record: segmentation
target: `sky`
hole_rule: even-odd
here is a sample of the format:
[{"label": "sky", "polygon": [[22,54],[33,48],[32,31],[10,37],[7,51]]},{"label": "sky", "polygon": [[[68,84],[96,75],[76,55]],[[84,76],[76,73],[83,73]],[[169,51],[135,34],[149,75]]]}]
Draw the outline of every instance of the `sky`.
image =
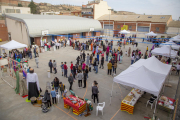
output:
[{"label": "sky", "polygon": [[[108,7],[109,6],[116,11],[125,11],[134,12],[137,14],[143,14],[145,13],[147,15],[172,15],[172,17],[174,20],[178,20],[180,16],[180,0],[103,0],[106,1],[108,3]],[[69,4],[81,6],[82,4],[86,4],[89,2],[87,1],[92,1],[94,0],[33,0],[33,1],[38,3],[43,2],[50,3],[55,5],[62,4]],[[30,0],[22,0],[25,1],[32,1]]]}]

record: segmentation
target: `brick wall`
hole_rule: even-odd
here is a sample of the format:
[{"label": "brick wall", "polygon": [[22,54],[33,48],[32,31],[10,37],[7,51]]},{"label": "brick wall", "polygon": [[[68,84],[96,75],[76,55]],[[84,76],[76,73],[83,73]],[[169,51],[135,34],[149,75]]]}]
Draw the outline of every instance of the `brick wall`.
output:
[{"label": "brick wall", "polygon": [[6,24],[0,23],[0,40],[1,38],[3,42],[4,41],[8,40],[8,31],[6,26],[4,25]]},{"label": "brick wall", "polygon": [[[165,33],[166,31],[166,25],[164,24],[151,24],[151,30],[149,30],[157,33]],[[156,31],[156,27],[160,28],[159,29],[159,31]]]},{"label": "brick wall", "polygon": [[[39,46],[41,45],[40,41],[41,37],[35,37],[34,40],[35,44]],[[45,36],[41,39],[46,39],[47,42],[47,36]]]},{"label": "brick wall", "polygon": [[96,32],[95,35],[96,36],[100,36],[102,34],[100,32]]},{"label": "brick wall", "polygon": [[65,36],[61,36],[63,37],[59,36],[54,37],[57,39],[58,42],[60,38],[61,41],[61,39],[65,39]]},{"label": "brick wall", "polygon": [[78,40],[80,37],[80,33],[73,33],[72,36],[73,34],[73,38],[71,39],[76,40],[74,39]]}]

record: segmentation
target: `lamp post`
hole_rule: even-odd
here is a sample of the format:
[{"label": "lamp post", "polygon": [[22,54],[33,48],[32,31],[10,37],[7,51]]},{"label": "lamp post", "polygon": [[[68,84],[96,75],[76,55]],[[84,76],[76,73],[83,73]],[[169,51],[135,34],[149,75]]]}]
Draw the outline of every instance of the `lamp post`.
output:
[{"label": "lamp post", "polygon": [[109,11],[109,38],[110,36],[110,11],[114,9],[108,9]]}]

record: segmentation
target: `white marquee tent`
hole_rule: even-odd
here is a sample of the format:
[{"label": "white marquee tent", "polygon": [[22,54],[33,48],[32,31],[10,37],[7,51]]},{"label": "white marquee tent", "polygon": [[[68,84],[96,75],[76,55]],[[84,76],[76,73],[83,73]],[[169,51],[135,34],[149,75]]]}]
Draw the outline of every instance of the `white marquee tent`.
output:
[{"label": "white marquee tent", "polygon": [[164,82],[170,71],[171,67],[171,65],[164,64],[159,61],[158,59],[153,56],[152,57],[145,60],[146,59],[141,59],[132,65],[113,79],[113,83],[114,82],[124,85],[142,90],[155,95],[158,96],[162,88]]},{"label": "white marquee tent", "polygon": [[[160,48],[156,48],[151,51],[152,54],[157,55],[162,55],[162,56],[174,58],[177,57],[177,51],[171,50],[171,47],[169,46],[164,46]],[[170,53],[171,53],[171,54],[170,55]]]},{"label": "white marquee tent", "polygon": [[130,32],[126,30],[123,30],[118,33],[124,34],[126,34],[130,33]]},{"label": "white marquee tent", "polygon": [[155,34],[155,33],[151,31],[152,32],[150,32],[144,35],[151,36],[157,36],[157,34]]},{"label": "white marquee tent", "polygon": [[179,50],[180,46],[180,45],[178,45],[171,40],[165,43],[160,44],[160,47],[165,46],[171,46],[172,49]]},{"label": "white marquee tent", "polygon": [[9,50],[21,48],[27,47],[27,45],[25,44],[20,43],[14,40],[11,40],[11,41],[2,45],[0,45],[0,49],[1,48]]},{"label": "white marquee tent", "polygon": [[180,35],[178,35],[173,37],[169,40],[180,42]]}]

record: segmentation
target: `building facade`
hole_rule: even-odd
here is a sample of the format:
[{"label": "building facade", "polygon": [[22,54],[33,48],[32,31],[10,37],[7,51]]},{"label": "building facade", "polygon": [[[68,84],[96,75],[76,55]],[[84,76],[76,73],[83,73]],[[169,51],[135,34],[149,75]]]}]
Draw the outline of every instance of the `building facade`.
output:
[{"label": "building facade", "polygon": [[167,29],[167,33],[170,34],[180,34],[180,21],[172,21],[168,24]]},{"label": "building facade", "polygon": [[111,11],[108,9],[111,9],[111,7],[109,7],[106,1],[101,0],[97,0],[95,1],[89,1],[87,5],[82,5],[82,17],[88,18],[97,19],[102,16],[106,14],[111,14]]},{"label": "building facade", "polygon": [[30,14],[31,12],[29,7],[21,7],[7,6],[0,6],[0,15],[5,14],[13,13],[20,14]]},{"label": "building facade", "polygon": [[[96,36],[100,36],[100,32],[102,29],[100,22],[97,20],[89,19],[80,17],[72,16],[59,15],[55,15],[49,16],[51,15],[47,15],[19,14],[6,14],[5,16],[6,20],[6,24],[8,29],[8,32],[11,38],[12,39],[25,44],[30,45],[34,43],[38,45],[42,44],[41,43],[40,40],[42,39],[41,38],[47,42],[57,39],[57,40],[61,40],[65,38],[67,39],[72,38],[70,39],[88,38]],[[48,30],[48,34],[44,35],[42,35],[43,30]]]},{"label": "building facade", "polygon": [[97,19],[100,21],[103,28],[104,29],[108,31],[109,30],[114,31],[110,33],[113,34],[118,34],[120,30],[126,30],[138,32],[148,32],[152,31],[156,33],[166,33],[167,28],[168,24],[172,21],[172,16],[170,15],[105,15]]}]

